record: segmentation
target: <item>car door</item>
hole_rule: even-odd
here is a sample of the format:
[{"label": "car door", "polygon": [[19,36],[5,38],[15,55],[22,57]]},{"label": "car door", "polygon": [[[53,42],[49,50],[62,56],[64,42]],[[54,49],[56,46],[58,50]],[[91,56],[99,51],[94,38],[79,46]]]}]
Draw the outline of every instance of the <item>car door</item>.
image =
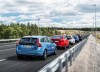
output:
[{"label": "car door", "polygon": [[47,52],[50,54],[52,52],[52,48],[50,47],[52,47],[50,42],[47,36],[45,39],[45,40],[47,44],[46,47],[47,48]]},{"label": "car door", "polygon": [[50,43],[50,51],[53,52],[54,52],[55,48],[55,44],[53,42],[49,37],[48,39]]},{"label": "car door", "polygon": [[67,46],[69,45],[69,43],[68,39],[64,36],[65,41]]}]

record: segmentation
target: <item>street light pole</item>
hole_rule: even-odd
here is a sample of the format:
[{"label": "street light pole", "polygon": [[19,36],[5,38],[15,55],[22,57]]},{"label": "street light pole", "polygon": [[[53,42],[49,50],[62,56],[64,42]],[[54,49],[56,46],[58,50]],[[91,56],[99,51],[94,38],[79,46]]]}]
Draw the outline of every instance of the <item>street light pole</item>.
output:
[{"label": "street light pole", "polygon": [[[94,10],[95,16],[94,14],[95,18],[94,16],[95,23],[95,37],[96,37],[97,37],[96,34],[97,36],[97,31],[96,20],[96,4],[92,5],[94,6]],[[95,43],[96,42],[96,38],[95,39]]]},{"label": "street light pole", "polygon": [[95,25],[94,18],[95,17],[91,17],[93,18],[93,23],[92,27],[93,26],[92,31],[93,35],[94,33],[95,29],[94,31],[95,28],[94,23]]},{"label": "street light pole", "polygon": [[96,26],[97,28],[96,23],[96,4],[94,5],[95,9],[95,36],[96,34],[97,29]]},{"label": "street light pole", "polygon": [[38,17],[38,36],[39,34],[39,23],[40,19]]}]

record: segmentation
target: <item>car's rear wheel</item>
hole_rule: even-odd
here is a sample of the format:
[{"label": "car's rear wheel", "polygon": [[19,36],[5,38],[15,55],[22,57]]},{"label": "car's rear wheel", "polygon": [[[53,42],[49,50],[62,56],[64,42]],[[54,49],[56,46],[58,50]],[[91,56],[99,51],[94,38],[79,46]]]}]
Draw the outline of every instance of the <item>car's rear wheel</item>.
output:
[{"label": "car's rear wheel", "polygon": [[74,42],[70,43],[73,45],[74,45]]},{"label": "car's rear wheel", "polygon": [[69,48],[69,45],[66,47]]},{"label": "car's rear wheel", "polygon": [[65,44],[64,49],[65,50],[67,46]]},{"label": "car's rear wheel", "polygon": [[43,60],[46,60],[47,56],[47,51],[45,50],[42,57]]},{"label": "car's rear wheel", "polygon": [[53,54],[56,55],[57,53],[57,48],[56,46]]},{"label": "car's rear wheel", "polygon": [[24,57],[21,55],[17,55],[18,60],[19,59],[22,59]]}]

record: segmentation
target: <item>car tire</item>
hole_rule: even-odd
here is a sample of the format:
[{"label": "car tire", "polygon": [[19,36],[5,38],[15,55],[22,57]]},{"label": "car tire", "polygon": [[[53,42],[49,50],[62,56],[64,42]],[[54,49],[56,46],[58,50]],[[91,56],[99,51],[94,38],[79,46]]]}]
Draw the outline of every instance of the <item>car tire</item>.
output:
[{"label": "car tire", "polygon": [[17,55],[18,60],[19,59],[23,59],[23,56],[21,55]]},{"label": "car tire", "polygon": [[69,45],[66,47],[69,48]]},{"label": "car tire", "polygon": [[71,44],[74,45],[74,42]]},{"label": "car tire", "polygon": [[65,44],[64,49],[65,51],[67,47],[67,46]]},{"label": "car tire", "polygon": [[45,49],[42,57],[43,60],[46,60],[47,56],[47,51]]},{"label": "car tire", "polygon": [[53,54],[54,55],[58,54],[57,53],[57,48],[56,46]]}]

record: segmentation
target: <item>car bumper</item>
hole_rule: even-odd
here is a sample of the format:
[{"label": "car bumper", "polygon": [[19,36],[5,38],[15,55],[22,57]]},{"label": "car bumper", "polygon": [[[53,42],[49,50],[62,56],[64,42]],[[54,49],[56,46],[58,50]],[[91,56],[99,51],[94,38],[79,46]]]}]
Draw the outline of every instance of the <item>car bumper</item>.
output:
[{"label": "car bumper", "polygon": [[16,54],[23,55],[27,55],[38,56],[42,56],[43,54],[43,52],[39,51],[26,51],[20,50],[16,50]]}]

